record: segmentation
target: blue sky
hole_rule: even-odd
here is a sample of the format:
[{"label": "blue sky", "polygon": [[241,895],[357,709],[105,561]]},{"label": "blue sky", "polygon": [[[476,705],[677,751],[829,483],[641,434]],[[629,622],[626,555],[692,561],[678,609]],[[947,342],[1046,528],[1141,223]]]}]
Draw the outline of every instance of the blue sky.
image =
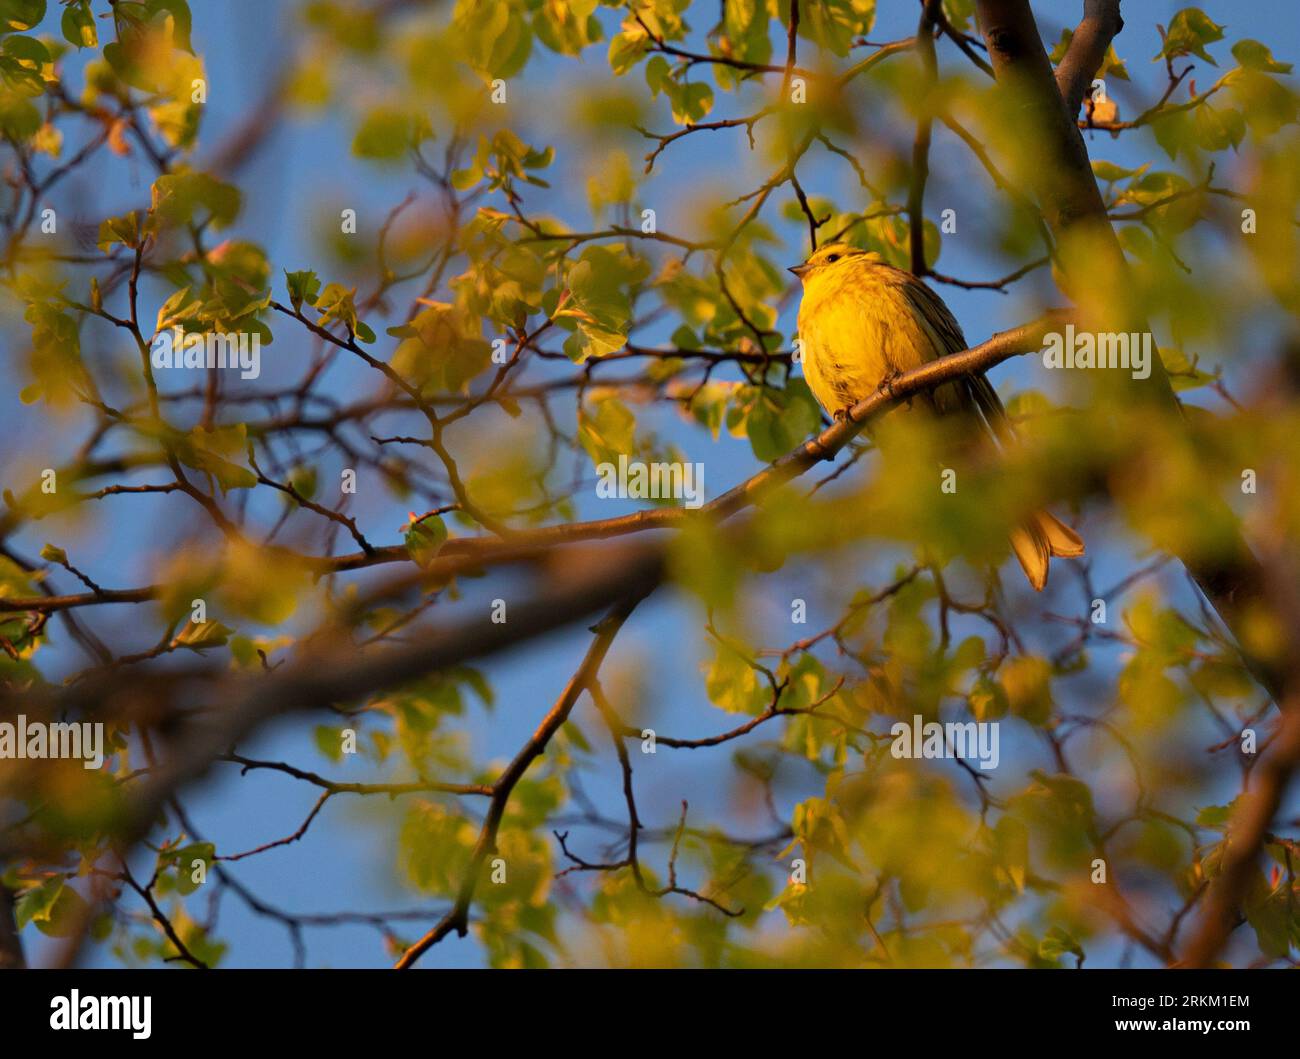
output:
[{"label": "blue sky", "polygon": [[[326,206],[356,205],[364,229],[420,184],[409,171],[378,171],[350,157],[351,128],[336,113],[286,125],[241,176],[247,205],[234,234],[255,238],[267,249],[277,284],[281,268],[311,267],[324,258],[314,242],[314,216]],[[381,827],[356,799],[336,798],[299,844],[234,864],[237,877],[263,900],[300,913],[431,907],[395,881],[392,827]],[[293,32],[290,3],[195,0],[194,45],[206,62],[211,85],[202,141],[210,147],[247,114],[285,59]],[[662,592],[639,610],[618,643],[619,656],[639,657],[647,671],[675,674],[656,702],[661,730],[685,736],[705,735],[727,727],[730,719],[708,703],[691,654],[700,654],[698,610],[689,602]],[[501,760],[511,755],[567,681],[589,638],[577,628],[547,637],[485,665],[498,693],[494,715],[473,714],[471,732],[478,760]],[[220,765],[183,799],[202,833],[224,852],[246,849],[295,831],[317,797],[314,788],[266,772],[239,777],[234,766]],[[681,799],[689,799],[693,823],[731,819],[736,830],[764,834],[771,826],[733,813],[728,789],[717,783],[731,749],[679,755],[661,753],[636,775],[642,816],[654,827],[675,820]],[[766,163],[747,158],[741,131],[694,136],[670,149],[671,163],[646,187],[664,230],[679,230],[672,214],[695,180],[733,181],[742,191],[754,186]],[[151,556],[137,541],[176,502],[142,499],[114,509],[113,532],[79,543],[90,576],[119,587],[142,582]],[[1164,68],[1148,61],[1160,49],[1154,23],[1167,20],[1182,4],[1129,1],[1118,49],[1134,81],[1110,87],[1129,117],[1159,94]],[[1300,25],[1290,0],[1230,4],[1209,0],[1202,7],[1226,28],[1229,40],[1245,35],[1265,40],[1282,61],[1300,60]],[[227,895],[218,932],[232,944],[227,966],[285,965],[293,956],[287,932]],[[520,123],[531,143],[563,143],[570,138],[563,108],[554,106],[556,86],[575,71],[572,61],[542,54],[528,68]],[[707,464],[706,490],[710,497],[754,472],[748,443],[726,437],[713,445],[666,416],[655,422],[662,435]],[[307,930],[308,958],[313,965],[381,966],[391,962],[377,932],[367,926]],[[309,738],[312,721],[276,724],[243,750],[251,757],[283,760],[341,779],[357,779],[358,764],[332,765],[317,754]],[[1024,304],[1015,295],[941,289],[971,342],[1024,320]],[[973,162],[953,137],[938,131],[926,212],[932,219],[948,195],[959,196]],[[140,161],[92,178],[109,210],[137,205],[147,190],[150,170]],[[306,346],[284,326],[264,356],[266,386],[297,375]],[[982,279],[995,274],[983,247],[948,241],[938,267],[947,273]],[[908,36],[915,30],[916,5],[908,0],[883,0],[873,41]],[[1089,149],[1121,164],[1148,160],[1153,150],[1149,139],[1093,135]],[[359,508],[363,527],[372,540],[393,543],[406,511],[388,503]],[[533,204],[555,214],[580,218],[585,207],[585,173]],[[482,961],[475,941],[451,938],[428,952],[426,966],[478,966]],[[1034,4],[1049,42],[1078,18],[1079,2]],[[1037,380],[1035,358],[1022,358],[993,373],[1004,396]],[[1119,542],[1098,557],[1098,582],[1108,586],[1131,568],[1134,553]],[[795,591],[786,575],[770,578],[759,623],[773,625]],[[4,402],[21,438],[28,429],[60,436],[37,408],[20,408],[14,388]],[[603,760],[602,773],[584,784],[594,799],[621,815],[612,762]],[[597,83],[608,76],[602,44],[584,57],[581,76]],[[1003,761],[1020,761],[1039,751],[1022,739],[1004,734]],[[369,374],[341,367],[332,381],[333,393],[348,394]],[[592,496],[579,499],[581,517],[605,516],[622,510]],[[19,542],[33,555],[50,530],[36,526]],[[54,645],[46,665],[76,663],[65,644]],[[721,93],[716,117],[745,111]],[[1079,591],[1071,584],[1060,606],[1079,610]],[[949,45],[939,46],[942,64],[965,62]],[[123,637],[130,637],[129,614],[109,618]],[[835,618],[829,612],[809,614],[809,631]],[[45,940],[28,930],[25,941],[38,954]],[[790,790],[779,808],[814,789]],[[0,435],[0,458],[7,458],[14,444]],[[780,325],[792,332],[793,301]],[[788,631],[777,630],[769,643],[789,642]],[[799,248],[797,227],[780,226]],[[416,922],[405,932],[413,938],[427,925]],[[91,962],[112,965],[112,957],[97,953]],[[670,127],[664,112],[655,128]],[[600,753],[610,758],[601,732]],[[564,173],[563,148],[556,169]]]}]

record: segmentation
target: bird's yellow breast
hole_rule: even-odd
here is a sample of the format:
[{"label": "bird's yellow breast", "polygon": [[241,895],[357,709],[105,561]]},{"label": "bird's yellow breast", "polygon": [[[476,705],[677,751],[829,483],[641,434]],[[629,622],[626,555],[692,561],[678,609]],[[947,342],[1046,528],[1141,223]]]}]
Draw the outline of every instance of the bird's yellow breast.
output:
[{"label": "bird's yellow breast", "polygon": [[934,331],[922,320],[893,271],[864,261],[852,259],[810,275],[805,282],[797,323],[805,378],[816,399],[832,414],[848,407],[872,393],[888,376],[915,368],[941,354]]}]

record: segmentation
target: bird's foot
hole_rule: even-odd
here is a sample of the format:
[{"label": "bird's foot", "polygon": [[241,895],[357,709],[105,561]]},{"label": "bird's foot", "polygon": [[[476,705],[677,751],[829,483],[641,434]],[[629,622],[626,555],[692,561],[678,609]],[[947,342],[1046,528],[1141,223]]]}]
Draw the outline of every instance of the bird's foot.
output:
[{"label": "bird's foot", "polygon": [[[887,400],[894,401],[897,396],[894,389],[895,382],[905,374],[901,369],[891,369],[883,378],[878,386],[879,390]],[[912,395],[907,395],[906,404],[910,409],[912,402]]]}]

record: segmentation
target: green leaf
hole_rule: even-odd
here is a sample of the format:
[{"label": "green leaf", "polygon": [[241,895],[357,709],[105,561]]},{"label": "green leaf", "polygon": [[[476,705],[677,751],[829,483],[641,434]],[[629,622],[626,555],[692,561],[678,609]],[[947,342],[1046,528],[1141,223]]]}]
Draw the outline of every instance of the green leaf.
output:
[{"label": "green leaf", "polygon": [[172,641],[173,645],[187,648],[198,651],[227,644],[233,630],[218,621],[209,620],[201,623],[190,621]]},{"label": "green leaf", "polygon": [[1205,102],[1194,110],[1193,127],[1198,143],[1204,151],[1219,151],[1237,147],[1245,136],[1246,128],[1245,118],[1235,109],[1218,109]]},{"label": "green leaf", "polygon": [[435,558],[448,537],[448,530],[444,521],[440,516],[428,516],[416,522],[407,530],[404,541],[409,555],[421,568],[427,568]]},{"label": "green leaf", "polygon": [[195,171],[164,174],[154,182],[151,212],[160,224],[174,226],[206,222],[218,229],[228,226],[239,213],[242,203],[242,195],[239,189],[208,174]]},{"label": "green leaf", "polygon": [[476,835],[476,828],[467,818],[440,805],[416,799],[409,806],[399,833],[399,855],[402,866],[413,885],[423,892],[447,896],[455,893],[470,857]]},{"label": "green leaf", "polygon": [[197,425],[188,435],[182,435],[177,444],[177,454],[183,463],[211,475],[224,492],[236,488],[254,488],[258,480],[252,471],[233,460],[243,459],[248,447],[246,424],[238,423],[220,427],[214,430],[207,430]]},{"label": "green leaf", "polygon": [[1163,47],[1156,60],[1194,54],[1212,65],[1218,65],[1205,49],[1205,45],[1223,39],[1223,29],[1198,8],[1190,7],[1181,10],[1174,15],[1167,30]]},{"label": "green leaf", "polygon": [[1252,877],[1242,906],[1247,920],[1255,932],[1257,943],[1264,954],[1276,960],[1288,956],[1290,945],[1290,921],[1292,913],[1292,904],[1286,888],[1280,888],[1275,892],[1271,891],[1262,872],[1255,872]]},{"label": "green leaf", "polygon": [[1199,810],[1195,819],[1197,826],[1217,830],[1225,830],[1234,809],[1235,802],[1219,806],[1208,806]]},{"label": "green leaf", "polygon": [[65,883],[63,879],[55,878],[24,892],[18,898],[15,908],[15,920],[17,928],[21,930],[29,923],[42,916],[48,917],[49,911]]},{"label": "green leaf", "polygon": [[192,26],[192,17],[187,0],[143,0],[151,19],[155,19],[164,14],[170,16],[173,21],[173,39],[177,46],[188,52],[193,53],[191,40]]},{"label": "green leaf", "polygon": [[70,43],[79,48],[94,47],[98,45],[98,35],[89,0],[78,0],[65,8],[61,20],[61,28],[64,38]]},{"label": "green leaf", "polygon": [[46,12],[46,0],[0,0],[0,33],[30,30],[43,20]]},{"label": "green leaf", "polygon": [[[722,32],[716,43],[711,41],[711,52],[728,56],[741,61],[767,65],[772,59],[772,39],[770,33],[770,9],[766,0],[736,0],[725,5]],[[744,72],[717,65],[712,72],[717,85],[725,90],[733,90],[743,82]]]},{"label": "green leaf", "polygon": [[376,160],[397,160],[405,156],[413,144],[414,122],[410,114],[399,108],[388,106],[380,106],[369,111],[356,131],[352,144],[352,151],[355,156]]},{"label": "green leaf", "polygon": [[330,283],[323,290],[315,302],[315,307],[323,311],[317,323],[322,327],[333,321],[343,322],[350,333],[362,341],[369,343],[375,341],[376,336],[372,329],[358,320],[354,300],[356,288],[347,288],[338,283]]},{"label": "green leaf", "polygon": [[565,353],[578,362],[594,356],[602,356],[622,348],[626,341],[626,330],[631,318],[631,288],[645,280],[649,273],[649,262],[633,255],[620,243],[607,246],[590,246],[584,250],[578,262],[570,268],[567,278],[570,299],[553,316],[560,321],[575,321],[581,336],[565,343]]},{"label": "green leaf", "polygon": [[595,16],[596,0],[569,0],[564,4],[552,3],[543,4],[533,17],[532,25],[537,38],[551,50],[560,54],[577,55],[586,47],[601,40],[604,34],[599,21]]},{"label": "green leaf", "polygon": [[4,54],[16,60],[24,66],[30,68],[39,80],[39,68],[53,60],[45,44],[35,38],[24,36],[6,37],[0,47]]},{"label": "green leaf", "polygon": [[422,309],[409,323],[388,328],[386,333],[403,340],[394,351],[390,361],[392,367],[405,379],[422,388],[464,392],[471,381],[491,365],[492,347],[481,338],[481,321],[455,306],[444,303],[433,303]]},{"label": "green leaf", "polygon": [[502,0],[458,0],[453,15],[452,25],[455,32],[453,37],[458,43],[467,62],[484,77],[490,79],[507,79],[522,70],[530,54],[533,34],[521,7]]},{"label": "green leaf", "polygon": [[1231,92],[1239,107],[1241,113],[1257,138],[1271,136],[1285,126],[1297,122],[1298,106],[1296,93],[1276,78],[1255,69],[1242,69],[1231,83]]},{"label": "green leaf", "polygon": [[616,462],[620,454],[631,454],[634,447],[635,416],[620,399],[612,395],[602,397],[583,404],[579,409],[578,422],[578,440],[591,458],[594,465]]},{"label": "green leaf", "polygon": [[1052,706],[1051,678],[1052,672],[1050,662],[1044,658],[1026,655],[1009,658],[998,673],[1012,712],[1034,725],[1045,725],[1050,718]]},{"label": "green leaf", "polygon": [[764,462],[771,462],[786,454],[816,431],[821,421],[818,405],[802,379],[792,379],[783,390],[766,387],[746,387],[738,394],[738,400],[746,404],[745,428],[755,457]]},{"label": "green leaf", "polygon": [[671,102],[674,121],[682,125],[699,122],[712,110],[714,99],[713,89],[707,84],[698,82],[685,83],[669,80],[664,84],[665,92]]},{"label": "green leaf", "polygon": [[770,691],[766,683],[746,660],[744,648],[737,644],[719,642],[712,664],[706,671],[705,686],[710,701],[723,710],[736,713],[757,714],[765,708]]},{"label": "green leaf", "polygon": [[66,937],[78,928],[88,910],[86,903],[79,893],[62,878],[54,878],[19,898],[15,912],[15,922],[20,930],[29,923],[35,924],[42,933],[54,937]]},{"label": "green leaf", "polygon": [[196,891],[202,884],[194,879],[196,860],[203,863],[203,874],[200,878],[206,878],[206,872],[210,870],[215,858],[215,846],[209,842],[201,842],[166,851],[160,858],[165,864],[174,866],[176,874],[176,889],[182,895],[189,895]]},{"label": "green leaf", "polygon": [[1038,955],[1043,959],[1055,962],[1068,953],[1076,956],[1081,962],[1085,955],[1084,951],[1078,941],[1067,931],[1060,927],[1051,927],[1041,940],[1038,949]]},{"label": "green leaf", "polygon": [[1273,57],[1270,49],[1264,44],[1253,39],[1245,38],[1235,43],[1232,48],[1232,54],[1237,60],[1240,66],[1269,73],[1287,74],[1292,72],[1293,63],[1276,61]]},{"label": "green leaf", "polygon": [[653,97],[657,97],[671,76],[671,68],[666,58],[661,55],[655,55],[647,62],[644,76],[648,86],[651,90]]},{"label": "green leaf", "polygon": [[1133,169],[1127,169],[1109,161],[1094,159],[1091,164],[1094,175],[1100,180],[1107,183],[1133,176],[1137,171]]},{"label": "green leaf", "polygon": [[285,270],[286,285],[292,306],[295,311],[300,311],[303,304],[315,305],[321,288],[320,282],[314,271],[308,270],[301,270],[292,272]]},{"label": "green leaf", "polygon": [[616,35],[610,41],[607,58],[612,71],[617,76],[621,76],[647,54],[649,42],[645,32],[638,25]]},{"label": "green leaf", "polygon": [[328,759],[336,763],[342,760],[343,756],[342,739],[339,728],[327,725],[316,725],[313,730],[313,740],[318,750]]},{"label": "green leaf", "polygon": [[1052,795],[1065,816],[1077,822],[1085,828],[1091,827],[1095,819],[1095,810],[1091,791],[1087,784],[1073,776],[1066,774],[1048,774],[1038,770],[1032,770],[1030,775]]},{"label": "green leaf", "polygon": [[985,675],[981,675],[975,682],[968,696],[969,706],[977,721],[983,722],[995,720],[1006,715],[1009,705],[1006,693],[1000,684]]},{"label": "green leaf", "polygon": [[101,222],[98,234],[97,245],[101,251],[108,253],[112,246],[119,243],[130,249],[136,249],[140,244],[142,237],[139,211],[133,211],[120,217],[110,217]]},{"label": "green leaf", "polygon": [[309,465],[298,464],[291,469],[288,478],[288,483],[299,496],[309,500],[313,498],[317,490],[318,482],[316,469]]},{"label": "green leaf", "polygon": [[1156,114],[1151,120],[1150,125],[1152,133],[1160,147],[1168,154],[1171,160],[1176,159],[1180,151],[1186,153],[1195,141],[1195,131],[1192,117],[1186,110]]},{"label": "green leaf", "polygon": [[51,562],[63,565],[67,564],[68,560],[66,553],[63,549],[47,542],[41,549],[39,554],[41,558],[48,562]]},{"label": "green leaf", "polygon": [[818,3],[805,5],[801,10],[799,34],[842,58],[847,56],[854,39],[868,34],[874,24],[876,0],[824,0]]},{"label": "green leaf", "polygon": [[190,297],[190,288],[186,286],[176,291],[163,303],[157,314],[155,332],[160,332],[185,320],[192,319],[202,310],[202,301]]},{"label": "green leaf", "polygon": [[32,102],[17,92],[10,90],[0,91],[0,132],[19,140],[27,140],[36,134],[42,126],[42,120],[40,112]]},{"label": "green leaf", "polygon": [[30,365],[38,390],[37,396],[58,403],[78,395],[85,370],[81,362],[78,326],[74,318],[45,301],[32,301],[24,315],[32,329]]}]

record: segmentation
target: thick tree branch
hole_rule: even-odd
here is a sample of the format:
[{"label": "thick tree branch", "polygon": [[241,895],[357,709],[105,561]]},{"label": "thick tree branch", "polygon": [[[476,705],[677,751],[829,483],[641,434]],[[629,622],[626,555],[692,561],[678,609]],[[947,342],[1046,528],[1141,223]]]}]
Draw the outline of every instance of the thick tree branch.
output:
[{"label": "thick tree branch", "polygon": [[[1300,765],[1300,691],[1296,690],[1289,701],[1282,702],[1279,727],[1267,747],[1264,758],[1248,774],[1247,787],[1239,797],[1224,838],[1219,871],[1209,884],[1197,929],[1187,946],[1180,966],[1201,967],[1212,965],[1239,922],[1239,910],[1257,868],[1260,851],[1268,836],[1272,821],[1278,812],[1292,776]],[[1287,631],[1290,660],[1289,687],[1300,690],[1300,595],[1295,592],[1296,563],[1284,555],[1267,555],[1272,590],[1271,597]]]},{"label": "thick tree branch", "polygon": [[[1063,101],[1028,0],[978,0],[978,14],[994,69],[1020,126],[1016,140],[1032,152],[1024,167],[1033,183],[1032,190],[1059,245],[1071,239],[1089,247],[1088,269],[1118,277],[1127,275],[1128,264],[1107,215],[1081,133]],[[1217,556],[1183,555],[1178,556],[1241,646],[1243,630],[1253,614],[1267,612],[1261,566],[1239,534]],[[1151,400],[1153,410],[1176,414],[1179,406],[1159,357],[1153,357],[1149,379],[1135,383],[1135,395]],[[1284,697],[1284,678],[1276,661],[1249,654],[1243,645],[1243,659],[1260,682],[1280,702]],[[1145,321],[1128,318],[1110,322],[1116,331],[1148,331]],[[1207,490],[1206,508],[1226,506]]]},{"label": "thick tree branch", "polygon": [[1071,118],[1077,114],[1090,83],[1102,64],[1114,38],[1122,29],[1124,24],[1120,12],[1120,0],[1084,0],[1084,16],[1078,27],[1074,32],[1067,52],[1057,67],[1055,75],[1059,93]]},{"label": "thick tree branch", "polygon": [[1205,898],[1197,930],[1185,950],[1180,966],[1205,967],[1212,965],[1238,923],[1238,910],[1258,864],[1259,854],[1271,823],[1280,806],[1290,778],[1300,759],[1300,696],[1282,705],[1281,725],[1264,758],[1251,774],[1248,788],[1240,797],[1224,839],[1219,874],[1212,880]]}]

